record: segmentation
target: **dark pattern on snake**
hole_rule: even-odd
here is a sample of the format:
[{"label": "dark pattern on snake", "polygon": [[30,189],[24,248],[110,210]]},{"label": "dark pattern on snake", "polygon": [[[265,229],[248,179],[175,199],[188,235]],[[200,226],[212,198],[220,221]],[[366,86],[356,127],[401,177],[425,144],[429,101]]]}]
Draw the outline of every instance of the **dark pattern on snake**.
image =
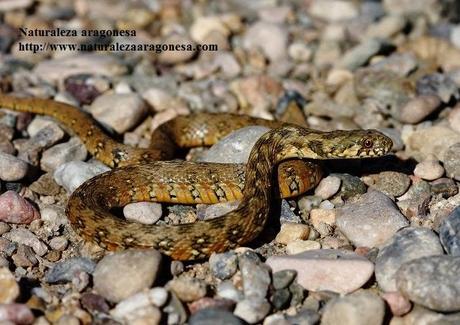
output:
[{"label": "dark pattern on snake", "polygon": [[[197,126],[186,118],[176,120],[163,127],[153,150],[136,149],[120,144],[109,138],[82,112],[72,106],[44,100],[28,100],[5,96],[0,96],[0,106],[16,110],[32,112],[54,116],[80,136],[92,154],[111,166],[125,166],[98,176],[86,182],[71,195],[67,209],[69,220],[77,232],[86,239],[97,242],[101,246],[110,250],[131,247],[153,247],[178,260],[203,258],[214,252],[221,252],[249,242],[257,236],[263,228],[269,212],[273,178],[279,163],[290,158],[306,158],[314,160],[341,158],[364,158],[384,155],[391,149],[392,143],[389,138],[375,130],[364,130],[321,132],[300,127],[286,125],[268,132],[260,138],[252,150],[246,167],[243,197],[237,209],[215,219],[188,224],[159,226],[138,224],[113,216],[108,210],[113,207],[123,205],[135,201],[155,198],[159,196],[152,188],[151,183],[162,168],[177,174],[187,170],[198,171],[206,165],[189,162],[151,162],[156,159],[169,158],[170,153],[162,150],[160,145],[166,144],[175,132],[180,133]],[[209,145],[214,134],[223,134],[233,120],[227,116],[220,121],[218,116],[207,115],[207,120],[215,118],[217,128],[212,133],[200,132],[194,145]],[[305,172],[310,177],[304,184],[307,189],[315,186],[320,178],[320,172],[315,164],[307,161]],[[178,196],[174,188],[169,188],[170,201],[175,202]],[[211,173],[223,171],[223,165],[213,164],[217,170]],[[254,118],[242,117],[243,121],[252,123]],[[47,112],[43,107],[47,106],[52,109]],[[235,120],[243,126],[249,125]],[[202,198],[204,196],[190,194]],[[180,136],[177,142],[181,144]]]}]

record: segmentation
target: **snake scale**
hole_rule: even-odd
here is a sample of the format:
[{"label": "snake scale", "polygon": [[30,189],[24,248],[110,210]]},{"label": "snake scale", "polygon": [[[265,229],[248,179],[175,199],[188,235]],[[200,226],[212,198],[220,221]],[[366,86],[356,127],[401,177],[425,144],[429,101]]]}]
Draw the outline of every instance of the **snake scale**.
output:
[{"label": "snake scale", "polygon": [[[134,148],[120,143],[107,136],[87,114],[73,106],[44,99],[24,99],[0,94],[0,107],[13,110],[48,115],[53,117],[80,137],[91,154],[114,169],[88,180],[71,194],[66,211],[71,224],[78,234],[87,240],[95,242],[105,249],[113,250],[131,247],[155,248],[177,260],[187,260],[204,258],[215,252],[222,252],[249,242],[261,232],[267,219],[273,193],[273,178],[278,175],[280,195],[286,197],[301,193],[315,186],[321,178],[321,171],[313,160],[378,157],[387,154],[393,145],[391,139],[376,130],[361,130],[322,132],[298,126],[237,115],[225,114],[202,114],[179,117],[163,125],[152,136],[152,147],[147,149]],[[138,201],[148,201],[190,203],[214,203],[242,199],[237,208],[218,218],[182,225],[148,225],[131,222],[113,215],[109,209]],[[246,165],[167,161],[158,160],[170,159],[174,149],[173,140],[180,147],[210,145],[231,131],[249,125],[257,124],[273,128],[258,140],[252,150]],[[284,161],[291,158],[308,159],[300,164],[298,160]]]}]

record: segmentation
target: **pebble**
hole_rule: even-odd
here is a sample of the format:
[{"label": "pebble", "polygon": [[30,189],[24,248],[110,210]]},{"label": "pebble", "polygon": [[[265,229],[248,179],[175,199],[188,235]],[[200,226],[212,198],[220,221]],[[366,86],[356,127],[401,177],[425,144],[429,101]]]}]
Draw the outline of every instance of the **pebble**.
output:
[{"label": "pebble", "polygon": [[448,117],[449,126],[455,131],[459,133],[460,133],[460,104],[458,104],[449,112]]},{"label": "pebble", "polygon": [[150,202],[137,202],[126,205],[123,209],[123,214],[127,220],[133,221],[144,224],[153,224],[157,222],[161,218],[162,214],[162,206],[160,203]]},{"label": "pebble", "polygon": [[443,103],[448,103],[452,99],[458,100],[460,97],[460,93],[457,86],[453,80],[446,74],[436,73],[426,75],[417,80],[416,85],[416,90],[419,95],[426,95],[437,96],[441,99]]},{"label": "pebble", "polygon": [[445,255],[439,255],[437,256],[427,256],[410,261],[402,265],[397,272],[396,277],[397,287],[400,292],[411,300],[416,303],[436,311],[449,312],[460,311],[460,301],[458,293],[460,290],[460,281],[458,281],[458,275],[460,271],[460,257],[449,256]]},{"label": "pebble", "polygon": [[243,325],[243,322],[238,318],[234,316],[231,312],[219,309],[206,308],[199,311],[190,317],[188,321],[189,325],[213,325],[217,324],[228,325]]},{"label": "pebble", "polygon": [[45,281],[52,284],[54,283],[71,282],[74,278],[79,276],[79,274],[84,273],[91,274],[95,271],[96,263],[91,260],[87,258],[81,257],[74,257],[63,261],[58,262],[52,266],[45,276]]},{"label": "pebble", "polygon": [[44,151],[40,162],[40,166],[42,170],[50,172],[53,171],[63,164],[72,161],[84,161],[87,156],[87,151],[85,145],[81,142],[79,138],[74,137],[67,142],[56,145]]},{"label": "pebble", "polygon": [[39,177],[39,179],[32,183],[29,187],[29,189],[38,194],[46,196],[51,196],[56,195],[58,194],[60,190],[60,186],[55,182],[51,173],[46,173]]},{"label": "pebble", "polygon": [[401,316],[406,314],[411,310],[412,306],[412,305],[409,300],[398,292],[388,292],[381,294],[381,296],[386,302],[390,308],[391,311],[394,316]]},{"label": "pebble", "polygon": [[6,304],[14,302],[18,297],[20,293],[20,289],[18,283],[17,283],[13,274],[7,267],[0,267],[0,304]]},{"label": "pebble", "polygon": [[5,222],[0,222],[0,236],[8,232],[11,228],[12,227]]},{"label": "pebble", "polygon": [[320,232],[322,232],[324,225],[328,225],[332,226],[335,225],[336,221],[336,211],[335,209],[331,209],[315,208],[310,211],[310,221],[314,228]]},{"label": "pebble", "polygon": [[166,110],[166,109],[174,107],[177,101],[169,92],[163,89],[159,88],[150,88],[142,93],[142,98],[157,112]]},{"label": "pebble", "polygon": [[210,33],[214,33],[216,32],[226,37],[230,36],[230,30],[228,26],[226,26],[225,21],[221,17],[215,16],[204,16],[200,17],[197,17],[193,23],[190,27],[190,35],[193,40],[198,43],[207,43],[208,39]]},{"label": "pebble", "polygon": [[[368,38],[372,37],[377,38],[389,38],[393,36],[398,33],[406,26],[407,22],[405,17],[398,15],[389,15],[384,17],[374,24],[369,26],[369,27],[366,31],[366,37]],[[412,71],[415,67],[412,67],[414,68],[408,71]],[[405,75],[405,73],[401,71],[402,74]]]},{"label": "pebble", "polygon": [[26,175],[29,169],[28,163],[10,154],[0,151],[0,179],[7,182],[16,181],[23,179]]},{"label": "pebble", "polygon": [[399,211],[391,199],[384,194],[378,191],[372,190],[362,196],[354,202],[347,203],[342,207],[337,209],[337,219],[336,223],[339,230],[356,246],[375,247],[379,247],[395,234],[397,230],[409,224],[407,220]]},{"label": "pebble", "polygon": [[315,189],[315,195],[320,197],[324,200],[331,198],[334,195],[339,191],[341,183],[341,179],[335,176],[326,176],[328,177],[323,178],[320,182]]},{"label": "pebble", "polygon": [[266,297],[271,280],[269,269],[265,264],[260,261],[257,255],[245,253],[239,257],[239,267],[243,283],[243,289],[245,298],[252,300],[256,300],[261,301]]},{"label": "pebble", "polygon": [[8,304],[0,304],[0,322],[7,324],[32,324],[34,320],[34,316],[32,312],[27,305],[23,304],[15,303],[10,303]]},{"label": "pebble", "polygon": [[64,187],[68,193],[72,193],[73,191],[87,180],[106,171],[110,170],[110,168],[100,163],[89,163],[78,161],[72,161],[64,164],[55,170],[54,175],[54,179],[56,183]]},{"label": "pebble", "polygon": [[409,177],[405,174],[399,172],[391,171],[385,171],[375,175],[370,175],[364,178],[363,179],[366,184],[379,191],[391,197],[398,197],[404,194],[409,188],[411,181]]},{"label": "pebble", "polygon": [[37,210],[29,201],[22,197],[17,193],[13,191],[8,191],[0,195],[0,221],[11,223],[22,224],[30,224],[34,220],[40,219],[40,214]]},{"label": "pebble", "polygon": [[132,93],[134,94],[104,94],[96,98],[91,105],[89,110],[95,119],[104,124],[108,125],[120,134],[131,129],[140,123],[141,119],[147,114],[147,107],[145,103],[139,95]]},{"label": "pebble", "polygon": [[207,292],[207,288],[206,284],[203,280],[194,278],[186,277],[180,277],[169,281],[167,287],[176,294],[177,297],[182,301],[186,302],[190,302],[195,301],[205,296]]},{"label": "pebble", "polygon": [[64,136],[64,131],[60,127],[55,124],[51,124],[37,132],[34,136],[22,143],[18,149],[18,158],[19,158],[35,166],[37,166],[39,162],[40,154],[42,151],[62,140]]},{"label": "pebble", "polygon": [[441,104],[441,100],[437,96],[433,95],[426,95],[424,96],[420,96],[412,99],[408,102],[402,107],[398,117],[399,121],[404,122],[402,123],[416,124],[424,120],[428,116],[439,108]]},{"label": "pebble", "polygon": [[307,239],[309,235],[310,229],[307,225],[294,223],[283,223],[281,226],[280,232],[276,235],[275,242],[282,244],[288,244],[291,242],[299,240],[303,240]]},{"label": "pebble", "polygon": [[246,163],[253,146],[261,136],[270,130],[269,128],[260,126],[249,126],[237,130],[231,133],[212,146],[209,150],[204,153],[199,160],[200,161],[220,163]]},{"label": "pebble", "polygon": [[158,251],[151,249],[140,250],[138,249],[130,249],[125,251],[105,256],[97,265],[93,275],[94,289],[102,296],[106,299],[113,302],[118,302],[130,296],[131,295],[151,286],[156,278],[161,259],[161,255]]},{"label": "pebble", "polygon": [[394,325],[403,325],[407,324],[411,325],[422,324],[458,324],[460,321],[460,313],[454,313],[446,314],[438,313],[434,311],[427,309],[419,305],[415,304],[413,309],[407,314],[402,317],[393,317],[391,324]]},{"label": "pebble", "polygon": [[67,248],[68,244],[68,239],[63,236],[53,237],[49,242],[49,246],[54,250],[60,251],[64,251]]},{"label": "pebble", "polygon": [[444,169],[445,167],[447,177],[453,178],[458,181],[460,181],[460,143],[456,143],[449,147],[445,153],[443,163],[444,161]]},{"label": "pebble", "polygon": [[366,193],[366,187],[359,177],[348,174],[339,174],[335,173],[330,176],[335,176],[341,179],[341,184],[340,191],[333,198],[339,197],[346,200],[355,196]]},{"label": "pebble", "polygon": [[237,303],[234,311],[234,315],[242,319],[250,324],[254,324],[260,322],[269,312],[272,306],[266,300],[262,300],[247,298]]},{"label": "pebble", "polygon": [[328,325],[343,323],[360,325],[373,324],[382,324],[385,314],[385,305],[382,299],[376,294],[368,290],[361,290],[346,296],[332,299],[328,302],[324,308],[322,320],[321,324]]},{"label": "pebble", "polygon": [[48,248],[45,243],[44,243],[37,238],[37,236],[30,231],[26,229],[22,228],[17,228],[11,230],[7,233],[3,235],[3,237],[13,242],[20,244],[26,245],[31,247],[37,255],[42,256],[48,252]]},{"label": "pebble", "polygon": [[344,250],[324,249],[306,251],[297,255],[281,256],[272,256],[267,259],[266,263],[272,268],[273,272],[290,269],[297,271],[297,282],[306,289],[312,291],[317,291],[326,290],[345,294],[353,291],[359,288],[365,284],[373,274],[374,268],[373,264],[365,258],[353,252]]},{"label": "pebble", "polygon": [[92,53],[88,54],[84,53],[56,58],[39,62],[34,68],[34,72],[41,78],[53,84],[63,83],[64,80],[73,75],[86,74],[112,77],[121,75],[126,73],[127,68],[116,56]]},{"label": "pebble", "polygon": [[434,232],[428,229],[424,228],[407,227],[397,232],[379,251],[375,265],[375,276],[380,288],[386,292],[396,291],[396,282],[395,275],[400,266],[407,262],[424,256],[437,255],[443,254],[443,250],[438,237]]},{"label": "pebble", "polygon": [[337,63],[335,68],[342,68],[347,69],[353,71],[367,63],[371,57],[375,55],[380,52],[383,46],[383,42],[373,38],[364,41],[346,52],[343,56]]},{"label": "pebble", "polygon": [[194,302],[188,304],[188,308],[189,308],[191,314],[194,314],[204,309],[218,309],[232,311],[236,303],[232,300],[220,298],[216,298],[204,297]]},{"label": "pebble", "polygon": [[150,306],[161,307],[165,305],[169,297],[168,291],[165,289],[160,287],[156,287],[144,292],[140,292],[136,294],[132,295],[121,301],[109,312],[114,317],[118,319],[124,319],[128,318],[130,313],[139,308],[144,308]]},{"label": "pebble", "polygon": [[298,312],[297,315],[287,316],[288,325],[293,324],[305,325],[309,325],[318,324],[320,321],[320,316],[316,311],[308,309],[303,309]]},{"label": "pebble", "polygon": [[286,253],[290,255],[298,254],[309,250],[313,250],[320,249],[322,245],[318,242],[313,240],[297,240],[291,242],[286,245]]},{"label": "pebble", "polygon": [[419,163],[415,166],[414,173],[414,175],[423,179],[430,181],[435,180],[442,177],[444,173],[444,168],[439,164],[438,160],[434,157],[428,157],[423,161]]},{"label": "pebble", "polygon": [[110,308],[108,304],[102,296],[88,292],[82,294],[80,300],[82,307],[92,313],[97,312],[108,314]]},{"label": "pebble", "polygon": [[[189,60],[195,56],[196,52],[194,49],[190,51],[186,50],[184,51],[162,51],[158,56],[158,62],[164,64],[171,65],[189,61]],[[190,44],[195,49],[195,43],[186,35],[175,34],[171,34],[171,35],[165,38],[161,43],[168,44],[174,44],[185,45],[186,47]]]},{"label": "pebble", "polygon": [[264,56],[269,59],[273,63],[285,59],[287,56],[288,34],[286,29],[282,25],[261,21],[259,21],[249,27],[244,36],[243,45],[247,50],[258,48],[262,49]]},{"label": "pebble", "polygon": [[273,282],[273,287],[277,290],[286,288],[293,282],[297,275],[297,272],[294,270],[282,270],[272,274]]},{"label": "pebble", "polygon": [[210,205],[206,204],[201,205],[197,205],[197,216],[200,220],[204,220],[213,219],[222,216],[227,213],[237,208],[240,202],[241,201],[232,201],[230,202],[223,202]]},{"label": "pebble", "polygon": [[449,255],[456,256],[460,256],[460,207],[456,207],[444,220],[439,228],[439,234],[440,240],[444,248]]},{"label": "pebble", "polygon": [[232,300],[237,302],[242,300],[244,297],[242,292],[237,289],[236,288],[234,284],[230,281],[224,281],[219,284],[218,283],[217,289],[216,291],[218,296],[227,299]]},{"label": "pebble", "polygon": [[311,58],[313,54],[313,51],[306,44],[299,42],[294,42],[289,45],[288,49],[288,53],[291,58],[296,61],[301,62],[308,62]]},{"label": "pebble", "polygon": [[339,0],[314,0],[310,5],[308,9],[309,14],[316,17],[329,22],[336,22],[344,20],[349,20],[357,17],[359,13],[357,6],[353,3],[345,1]]},{"label": "pebble", "polygon": [[215,277],[221,280],[229,279],[236,273],[237,269],[237,256],[234,252],[230,251],[223,253],[214,253],[210,256],[209,261],[209,266],[212,273]]},{"label": "pebble", "polygon": [[404,143],[402,139],[401,132],[400,130],[389,128],[379,128],[378,131],[379,131],[391,138],[391,139],[393,143],[392,151],[396,151],[403,150],[404,146]]},{"label": "pebble", "polygon": [[459,142],[458,133],[448,128],[440,125],[429,127],[415,130],[408,138],[406,144],[408,151],[419,161],[423,160],[431,155],[433,155],[443,162],[445,161],[447,150],[453,145]]}]

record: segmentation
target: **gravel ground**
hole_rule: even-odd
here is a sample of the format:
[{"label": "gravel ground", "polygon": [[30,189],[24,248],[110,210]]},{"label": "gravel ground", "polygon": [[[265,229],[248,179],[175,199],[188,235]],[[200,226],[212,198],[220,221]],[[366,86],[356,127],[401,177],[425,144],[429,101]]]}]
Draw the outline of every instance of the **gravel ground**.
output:
[{"label": "gravel ground", "polygon": [[[276,117],[286,91],[303,98],[300,111],[309,127],[322,130],[374,128],[393,138],[392,155],[378,159],[342,163],[326,162],[325,177],[315,189],[297,198],[273,202],[272,221],[265,232],[248,246],[212,256],[206,261],[192,262],[171,261],[154,250],[129,250],[110,254],[80,239],[68,224],[65,209],[69,194],[87,179],[110,169],[90,156],[81,141],[55,121],[39,116],[0,109],[0,323],[5,324],[318,324],[452,324],[460,322],[460,108],[460,5],[455,1],[356,1],[332,0],[286,1],[259,0],[203,1],[55,1],[9,0],[0,2],[0,85],[2,92],[59,100],[82,108],[124,143],[146,148],[152,129],[177,115],[203,111],[240,113],[271,119]],[[125,218],[146,224],[190,222],[223,214],[238,203],[191,207],[142,202],[124,207]],[[210,149],[192,149],[187,158],[203,161],[244,162],[264,127],[250,127],[233,133]],[[120,47],[138,44],[178,44],[194,48],[186,51],[120,51]],[[83,46],[118,45],[105,51],[52,50],[55,44]],[[54,36],[43,31],[56,29],[77,31],[77,35]],[[102,31],[131,30],[137,35],[105,36]],[[196,50],[196,45],[217,45],[218,51]]]}]

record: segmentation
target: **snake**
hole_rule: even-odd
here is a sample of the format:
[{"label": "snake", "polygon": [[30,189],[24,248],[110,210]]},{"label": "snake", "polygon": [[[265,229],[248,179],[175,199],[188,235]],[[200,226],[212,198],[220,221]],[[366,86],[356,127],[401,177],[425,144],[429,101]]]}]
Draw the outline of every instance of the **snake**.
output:
[{"label": "snake", "polygon": [[[117,250],[129,248],[154,248],[175,260],[193,260],[206,258],[213,253],[224,252],[250,242],[262,232],[268,217],[274,193],[287,196],[309,190],[317,185],[322,176],[316,161],[334,159],[357,159],[383,156],[392,149],[392,140],[378,130],[351,130],[319,131],[297,125],[265,120],[242,115],[201,113],[178,117],[162,125],[152,136],[151,148],[136,148],[122,144],[108,136],[88,114],[71,105],[50,100],[34,98],[21,98],[1,94],[0,107],[12,110],[48,115],[56,119],[80,138],[92,155],[114,169],[89,179],[72,193],[67,204],[66,213],[71,224],[78,235],[108,250]],[[212,203],[229,201],[234,199],[240,200],[237,208],[217,218],[176,225],[152,225],[136,223],[114,215],[111,210],[132,202],[149,201],[184,203]],[[171,137],[178,146],[208,146],[231,131],[249,125],[263,125],[272,128],[258,139],[251,151],[246,165],[224,164],[169,160],[174,151]],[[275,177],[286,183],[277,189],[273,186]]]}]

